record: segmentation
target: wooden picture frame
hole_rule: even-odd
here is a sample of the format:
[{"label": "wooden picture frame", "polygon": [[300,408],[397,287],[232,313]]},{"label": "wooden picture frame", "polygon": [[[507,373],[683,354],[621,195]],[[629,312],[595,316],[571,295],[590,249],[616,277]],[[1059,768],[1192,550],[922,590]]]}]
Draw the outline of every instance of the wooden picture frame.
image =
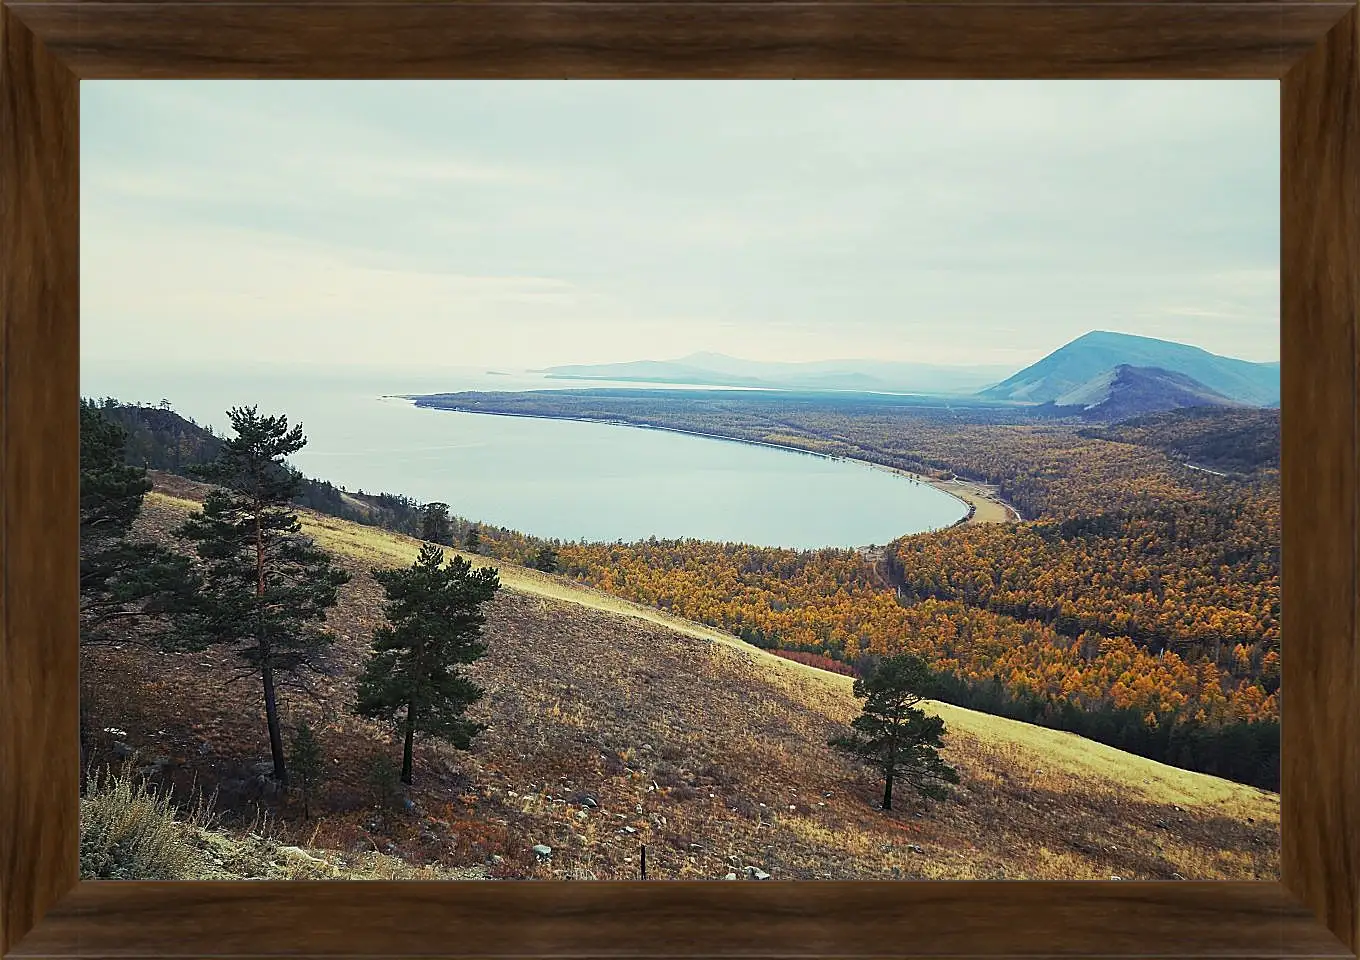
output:
[{"label": "wooden picture frame", "polygon": [[[1360,944],[1360,697],[1357,313],[1360,309],[1360,17],[1354,3],[1263,0],[1052,2],[1045,0],[778,0],[731,2],[656,0],[320,0],[205,2],[186,0],[0,0],[0,372],[0,566],[0,955],[7,957],[333,956],[586,957],[1040,956],[1351,957]],[[1282,882],[447,883],[79,883],[77,697],[78,81],[88,78],[227,78],[568,77],[957,78],[1279,78],[1282,100],[1283,671]]]}]

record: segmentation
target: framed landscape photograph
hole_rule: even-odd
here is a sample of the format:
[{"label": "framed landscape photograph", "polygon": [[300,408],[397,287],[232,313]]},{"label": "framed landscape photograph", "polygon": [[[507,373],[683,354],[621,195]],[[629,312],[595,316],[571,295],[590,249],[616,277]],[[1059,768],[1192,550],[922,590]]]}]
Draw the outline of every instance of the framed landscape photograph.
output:
[{"label": "framed landscape photograph", "polygon": [[[1279,878],[1279,544],[1278,95],[1270,81],[478,82],[88,82],[82,91],[82,876],[88,879],[328,878],[1273,880]],[[151,843],[173,816],[186,838]]]},{"label": "framed landscape photograph", "polygon": [[1353,956],[1360,929],[1357,820],[1356,310],[1360,207],[1356,13],[1343,4],[1218,6],[782,5],[197,5],[3,4],[0,164],[4,201],[4,653],[0,660],[0,955]]}]

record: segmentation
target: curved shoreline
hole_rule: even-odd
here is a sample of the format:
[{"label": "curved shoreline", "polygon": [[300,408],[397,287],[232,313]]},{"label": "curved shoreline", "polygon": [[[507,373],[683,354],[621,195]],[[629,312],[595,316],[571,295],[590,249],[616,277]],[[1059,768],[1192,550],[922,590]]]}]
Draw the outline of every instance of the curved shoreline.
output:
[{"label": "curved shoreline", "polygon": [[951,481],[936,480],[904,469],[853,457],[832,455],[790,445],[621,419],[581,417],[561,414],[537,414],[490,410],[479,410],[419,403],[420,397],[413,395],[385,395],[384,399],[401,399],[411,402],[414,408],[473,414],[613,425],[646,429],[764,447],[837,461],[853,463],[889,472],[932,487],[965,505],[967,513],[954,523],[936,530],[951,528],[955,526],[994,523],[1020,522],[1022,518],[1013,506],[988,492],[975,482],[956,478]]}]

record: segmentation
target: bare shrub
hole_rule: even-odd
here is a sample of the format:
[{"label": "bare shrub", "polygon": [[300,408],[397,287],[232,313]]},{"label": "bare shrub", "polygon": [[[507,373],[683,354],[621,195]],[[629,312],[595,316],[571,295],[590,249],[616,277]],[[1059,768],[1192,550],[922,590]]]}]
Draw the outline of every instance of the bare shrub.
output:
[{"label": "bare shrub", "polygon": [[198,794],[185,811],[177,808],[169,794],[157,793],[143,780],[135,779],[130,762],[115,772],[106,766],[87,774],[86,795],[80,802],[80,872],[82,879],[170,880],[190,878],[200,855],[189,839],[192,830],[205,828],[211,823],[210,803]]}]

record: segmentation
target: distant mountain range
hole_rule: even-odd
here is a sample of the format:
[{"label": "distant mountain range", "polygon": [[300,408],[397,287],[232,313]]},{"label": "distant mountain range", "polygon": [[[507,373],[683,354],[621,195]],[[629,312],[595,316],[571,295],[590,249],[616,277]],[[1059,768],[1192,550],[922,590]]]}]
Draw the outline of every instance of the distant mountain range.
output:
[{"label": "distant mountain range", "polygon": [[1140,367],[1122,364],[1099,375],[1057,398],[1053,404],[1058,407],[1077,407],[1083,417],[1110,422],[1147,414],[1191,407],[1245,407],[1250,405],[1232,399],[1183,374],[1154,367]]},{"label": "distant mountain range", "polygon": [[1196,386],[1231,400],[1255,406],[1277,406],[1280,395],[1280,363],[1257,363],[1216,355],[1197,347],[1151,338],[1097,330],[1078,338],[991,388],[979,392],[986,399],[1039,403],[1058,402],[1121,365],[1156,369],[1163,372],[1183,375],[1196,382]]},{"label": "distant mountain range", "polygon": [[1013,368],[997,365],[954,366],[907,362],[862,360],[841,360],[802,362],[749,361],[715,353],[699,352],[671,361],[636,361],[619,363],[555,366],[539,371],[557,379],[600,380],[776,389],[825,390],[898,393],[971,394],[1005,376]]},{"label": "distant mountain range", "polygon": [[713,353],[694,353],[676,360],[557,366],[538,371],[552,378],[795,390],[817,390],[969,396],[986,401],[1071,408],[1091,419],[1109,420],[1194,406],[1278,406],[1280,363],[1257,363],[1213,354],[1201,348],[1175,342],[1106,331],[1093,331],[1068,343],[1037,362],[1008,376],[1013,368],[994,365],[955,366],[893,361],[848,360],[793,363],[750,361]]}]

